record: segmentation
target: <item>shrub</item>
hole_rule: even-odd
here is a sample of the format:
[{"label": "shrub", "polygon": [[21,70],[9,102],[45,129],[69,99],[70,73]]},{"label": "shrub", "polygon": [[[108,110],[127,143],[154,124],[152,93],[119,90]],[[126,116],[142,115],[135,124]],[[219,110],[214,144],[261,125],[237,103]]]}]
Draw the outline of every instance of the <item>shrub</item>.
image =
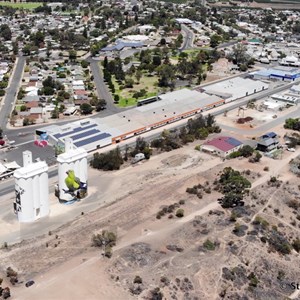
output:
[{"label": "shrub", "polygon": [[137,277],[136,275],[133,281],[133,283],[142,284],[142,278],[141,277],[137,275]]},{"label": "shrub", "polygon": [[185,203],[185,200],[181,199],[183,200],[179,200],[179,204],[182,205],[186,204]]},{"label": "shrub", "polygon": [[115,246],[116,242],[117,236],[114,232],[110,232],[106,230],[103,230],[101,234],[94,234],[92,237],[92,245],[97,247],[101,247],[103,246],[107,247],[108,246],[110,247]]},{"label": "shrub", "polygon": [[300,251],[300,239],[298,238],[294,240],[292,244],[293,248],[299,253]]},{"label": "shrub", "polygon": [[264,170],[265,171],[269,171],[269,167],[268,166],[264,167],[263,171]]},{"label": "shrub", "polygon": [[112,247],[108,246],[105,246],[105,250],[104,255],[105,257],[110,258],[112,257]]},{"label": "shrub", "polygon": [[175,216],[176,214],[176,217],[180,218],[184,216],[184,210],[183,209],[179,209],[177,210]]},{"label": "shrub", "polygon": [[251,272],[249,276],[248,277],[249,281],[250,280],[249,286],[253,287],[257,287],[257,285],[259,282],[259,281],[253,272]]},{"label": "shrub", "polygon": [[187,193],[192,194],[197,194],[197,188],[193,187],[194,188],[187,188],[186,191]]},{"label": "shrub", "polygon": [[211,242],[208,238],[203,244],[203,247],[208,250],[212,251],[215,250],[215,243]]}]

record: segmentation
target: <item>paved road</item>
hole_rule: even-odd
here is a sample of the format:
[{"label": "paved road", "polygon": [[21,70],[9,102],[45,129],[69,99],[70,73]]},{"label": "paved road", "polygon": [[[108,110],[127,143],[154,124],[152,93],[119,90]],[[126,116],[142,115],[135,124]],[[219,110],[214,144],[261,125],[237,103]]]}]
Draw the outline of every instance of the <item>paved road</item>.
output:
[{"label": "paved road", "polygon": [[228,42],[223,43],[218,46],[217,45],[217,49],[220,49],[235,45],[236,44],[240,41],[230,41]]},{"label": "paved road", "polygon": [[15,99],[18,92],[26,60],[26,58],[22,56],[20,56],[17,60],[17,62],[15,66],[14,72],[11,78],[9,86],[7,89],[5,97],[3,101],[2,106],[0,112],[0,126],[4,131],[5,135],[7,131],[5,131],[8,118],[9,117],[12,110]]},{"label": "paved road", "polygon": [[194,35],[193,31],[189,29],[186,25],[182,24],[181,27],[182,32],[183,30],[183,44],[181,48],[179,50],[181,51],[189,49],[192,49],[193,47]]},{"label": "paved road", "polygon": [[117,107],[114,105],[114,101],[110,92],[104,81],[103,74],[102,76],[102,72],[100,69],[98,60],[93,60],[90,56],[90,58],[86,60],[89,61],[90,65],[91,71],[94,77],[94,80],[99,98],[105,99],[107,102],[106,110],[111,111],[109,112],[116,113],[122,111],[122,109]]}]

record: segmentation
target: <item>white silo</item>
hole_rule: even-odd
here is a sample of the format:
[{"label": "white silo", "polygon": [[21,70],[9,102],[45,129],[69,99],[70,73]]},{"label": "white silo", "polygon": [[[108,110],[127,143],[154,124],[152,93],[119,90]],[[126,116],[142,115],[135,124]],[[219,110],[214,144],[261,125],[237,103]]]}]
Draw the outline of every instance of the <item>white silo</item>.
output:
[{"label": "white silo", "polygon": [[82,148],[74,148],[72,139],[65,139],[65,152],[57,156],[58,166],[58,191],[57,195],[60,201],[64,202],[75,201],[85,197],[87,194],[87,181],[88,177],[87,170],[87,151]]},{"label": "white silo", "polygon": [[25,151],[23,154],[23,161],[24,167],[17,169],[14,173],[15,183],[15,187],[16,199],[14,203],[14,210],[18,217],[19,222],[31,222],[36,220],[49,214],[49,197],[48,174],[48,166],[45,161],[32,162],[32,153],[29,151]]}]

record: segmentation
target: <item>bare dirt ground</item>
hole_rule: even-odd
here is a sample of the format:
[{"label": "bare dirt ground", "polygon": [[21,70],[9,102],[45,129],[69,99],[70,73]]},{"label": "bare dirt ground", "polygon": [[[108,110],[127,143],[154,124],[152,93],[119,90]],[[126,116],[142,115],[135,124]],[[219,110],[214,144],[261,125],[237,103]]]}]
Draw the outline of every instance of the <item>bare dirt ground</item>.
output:
[{"label": "bare dirt ground", "polygon": [[[0,250],[1,259],[0,266],[2,273],[9,266],[18,271],[20,280],[35,280],[35,284],[28,289],[21,284],[11,287],[12,299],[50,299],[101,299],[106,300],[151,299],[152,290],[158,287],[166,299],[220,299],[222,294],[224,299],[281,299],[296,292],[289,287],[288,283],[297,281],[300,277],[298,252],[294,251],[285,257],[261,240],[277,231],[291,242],[300,235],[300,207],[289,208],[290,200],[300,200],[299,179],[288,170],[288,161],[300,152],[289,153],[281,160],[275,161],[266,157],[262,158],[259,164],[249,163],[247,159],[237,159],[224,162],[219,158],[193,150],[198,142],[185,147],[153,157],[148,161],[113,172],[97,172],[98,185],[94,184],[98,191],[94,197],[105,198],[107,204],[92,212],[84,213],[53,232],[8,247]],[[246,206],[237,210],[237,221],[230,220],[231,210],[222,209],[217,200],[220,196],[219,192],[215,191],[213,183],[225,166],[230,166],[242,172],[252,183],[252,189],[246,200]],[[111,260],[102,256],[102,250],[90,246],[93,233],[101,232],[105,228],[117,233],[118,237]],[[183,200],[184,218],[170,217],[171,212],[157,220],[156,214],[163,206],[179,202]],[[202,199],[186,193],[186,188],[200,183],[208,188],[204,193]],[[258,215],[269,224],[264,228],[252,223]],[[269,176],[278,176],[279,186],[268,185]],[[208,250],[202,244],[208,239],[215,244],[214,250]],[[252,271],[258,281],[257,286],[252,286]],[[142,278],[142,283],[132,283],[137,275]],[[236,227],[243,229],[239,233],[233,232]],[[270,171],[263,171],[267,165]]]},{"label": "bare dirt ground", "polygon": [[[292,112],[296,108],[292,107],[288,108],[281,111],[277,111],[269,109],[259,110],[255,108],[247,108],[243,105],[244,110],[235,109],[228,112],[226,116],[222,115],[217,116],[216,119],[219,124],[223,124],[229,126],[241,129],[247,129],[256,128],[274,119]],[[251,116],[252,120],[243,124],[238,124],[237,121],[240,118],[245,118]],[[258,101],[255,106],[258,107],[264,101]]]}]

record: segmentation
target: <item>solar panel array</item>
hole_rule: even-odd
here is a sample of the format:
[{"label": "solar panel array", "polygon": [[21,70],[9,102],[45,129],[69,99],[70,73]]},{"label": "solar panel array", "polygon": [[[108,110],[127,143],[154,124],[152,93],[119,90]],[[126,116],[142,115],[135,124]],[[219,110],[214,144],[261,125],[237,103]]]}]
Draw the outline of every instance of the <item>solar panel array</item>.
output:
[{"label": "solar panel array", "polygon": [[98,124],[94,124],[84,127],[77,127],[70,131],[62,133],[54,134],[54,137],[57,139],[73,134],[90,128],[98,126],[96,125]]},{"label": "solar panel array", "polygon": [[241,145],[242,143],[239,141],[231,137],[230,137],[225,141],[228,143],[236,147],[237,146]]},{"label": "solar panel array", "polygon": [[89,135],[95,134],[101,132],[97,129],[93,129],[88,131],[86,131],[72,136],[70,137],[74,140],[73,141],[77,140],[86,136],[91,136]]},{"label": "solar panel array", "polygon": [[99,141],[111,136],[110,134],[106,133],[101,133],[101,134],[85,139],[74,143],[75,146],[77,147],[81,147],[94,142]]}]

